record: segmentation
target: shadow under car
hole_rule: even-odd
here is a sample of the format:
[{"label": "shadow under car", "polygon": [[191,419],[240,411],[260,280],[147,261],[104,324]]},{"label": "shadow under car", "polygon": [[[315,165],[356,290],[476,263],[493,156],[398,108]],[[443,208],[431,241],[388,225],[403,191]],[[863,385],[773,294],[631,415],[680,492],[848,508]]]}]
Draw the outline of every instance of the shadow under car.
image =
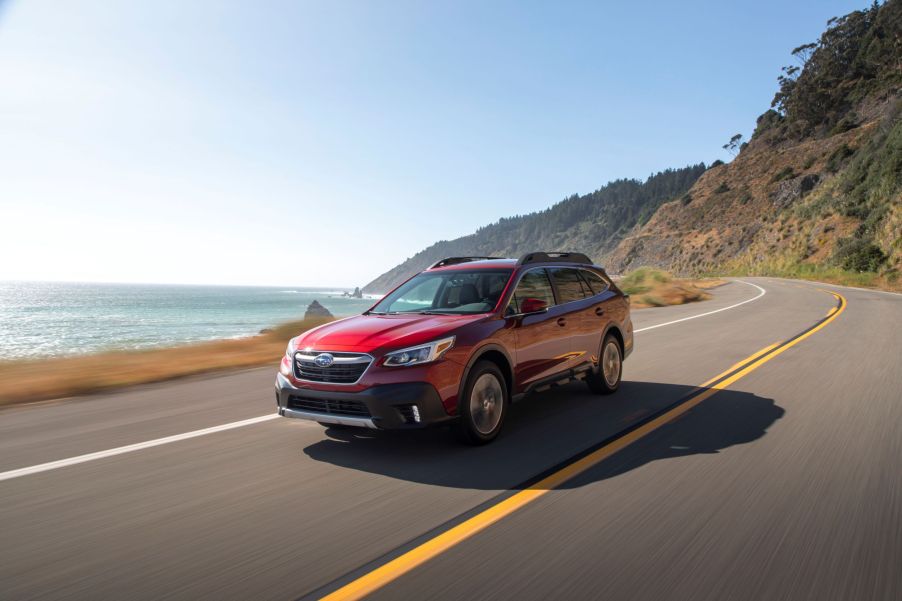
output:
[{"label": "shadow under car", "polygon": [[[491,444],[480,447],[463,447],[444,428],[395,432],[356,429],[326,429],[326,438],[304,448],[303,452],[313,460],[329,463],[339,468],[358,470],[402,480],[437,486],[501,491],[519,488],[539,474],[556,466],[602,441],[616,436],[639,422],[701,390],[696,387],[663,383],[624,381],[619,392],[610,396],[595,396],[578,383],[530,396],[510,408],[500,437]],[[607,459],[590,472],[596,480],[612,477],[653,461],[703,453],[716,453],[731,446],[750,443],[765,435],[769,427],[784,415],[784,410],[769,399],[745,392],[726,389],[719,391],[682,415]],[[587,484],[586,474],[570,483]]]}]

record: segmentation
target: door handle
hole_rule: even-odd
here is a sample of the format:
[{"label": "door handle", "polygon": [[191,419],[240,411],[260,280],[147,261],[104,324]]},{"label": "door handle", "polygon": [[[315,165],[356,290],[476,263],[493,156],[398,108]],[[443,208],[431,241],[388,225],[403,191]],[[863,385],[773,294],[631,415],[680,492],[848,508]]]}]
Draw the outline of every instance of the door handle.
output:
[{"label": "door handle", "polygon": [[598,316],[602,316],[604,313],[604,309],[601,307],[597,307],[595,310],[595,314]]},{"label": "door handle", "polygon": [[557,319],[557,324],[562,327],[566,325],[566,319],[563,317],[561,317]]}]

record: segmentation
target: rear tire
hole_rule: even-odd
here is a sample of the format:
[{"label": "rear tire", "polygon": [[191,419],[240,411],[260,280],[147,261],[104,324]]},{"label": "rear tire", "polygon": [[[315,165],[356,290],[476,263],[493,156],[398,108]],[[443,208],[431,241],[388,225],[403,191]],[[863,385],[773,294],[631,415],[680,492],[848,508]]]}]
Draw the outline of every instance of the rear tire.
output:
[{"label": "rear tire", "polygon": [[458,400],[458,412],[460,416],[457,425],[457,434],[463,442],[474,445],[487,444],[497,437],[502,427],[508,404],[508,393],[505,379],[501,371],[495,363],[488,361],[480,361],[470,370],[462,397]]},{"label": "rear tire", "polygon": [[590,372],[586,379],[589,389],[596,394],[612,394],[618,390],[621,382],[623,358],[620,345],[615,336],[607,334],[601,347],[598,368]]}]

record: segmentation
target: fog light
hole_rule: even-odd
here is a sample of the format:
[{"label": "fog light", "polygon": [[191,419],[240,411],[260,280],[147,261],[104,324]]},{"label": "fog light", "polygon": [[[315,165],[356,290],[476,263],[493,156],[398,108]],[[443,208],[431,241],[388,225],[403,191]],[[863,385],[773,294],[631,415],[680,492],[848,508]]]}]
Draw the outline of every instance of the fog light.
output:
[{"label": "fog light", "polygon": [[417,405],[412,405],[411,409],[414,422],[419,423],[421,420],[420,413],[418,409]]}]

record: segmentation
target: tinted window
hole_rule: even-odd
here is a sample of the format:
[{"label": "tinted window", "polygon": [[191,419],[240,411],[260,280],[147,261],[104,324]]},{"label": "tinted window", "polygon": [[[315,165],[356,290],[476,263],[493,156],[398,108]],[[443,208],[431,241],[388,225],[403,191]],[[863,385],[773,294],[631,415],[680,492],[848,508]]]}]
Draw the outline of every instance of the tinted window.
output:
[{"label": "tinted window", "polygon": [[493,310],[511,274],[511,270],[453,270],[451,271],[424,272],[416,276],[385,297],[372,309],[371,313],[403,313],[414,312],[468,314],[485,313]]},{"label": "tinted window", "polygon": [[577,269],[569,268],[553,268],[551,270],[553,279],[559,295],[559,302],[564,303],[582,299],[592,295],[593,293],[582,279]]},{"label": "tinted window", "polygon": [[609,283],[596,273],[588,270],[580,270],[580,273],[591,288],[594,294],[599,294],[609,288]]},{"label": "tinted window", "polygon": [[521,279],[511,298],[507,311],[508,314],[520,313],[520,303],[527,298],[535,298],[546,302],[549,307],[555,304],[554,297],[550,281],[544,269],[534,269],[527,272]]}]

